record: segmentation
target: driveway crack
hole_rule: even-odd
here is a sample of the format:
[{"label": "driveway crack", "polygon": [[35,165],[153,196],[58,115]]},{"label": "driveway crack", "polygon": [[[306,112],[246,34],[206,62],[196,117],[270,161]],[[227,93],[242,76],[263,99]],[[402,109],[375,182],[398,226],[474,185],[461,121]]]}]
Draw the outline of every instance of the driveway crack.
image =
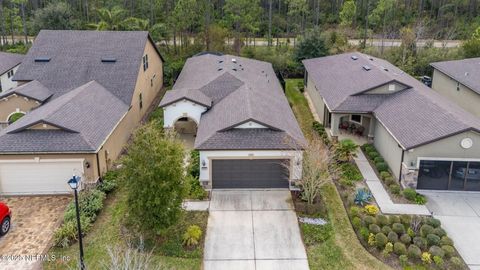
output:
[{"label": "driveway crack", "polygon": [[253,206],[252,191],[249,192],[249,193],[251,208],[250,207],[252,222],[252,227],[253,245],[254,256],[253,258],[254,262],[254,266],[255,270],[256,270],[257,266],[256,262],[256,258],[255,241],[255,232],[253,210]]}]

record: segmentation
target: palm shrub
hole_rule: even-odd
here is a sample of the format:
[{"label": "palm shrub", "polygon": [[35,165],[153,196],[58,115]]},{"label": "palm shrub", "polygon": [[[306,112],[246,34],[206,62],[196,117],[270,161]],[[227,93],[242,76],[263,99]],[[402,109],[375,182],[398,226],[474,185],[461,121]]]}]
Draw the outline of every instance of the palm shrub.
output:
[{"label": "palm shrub", "polygon": [[192,226],[189,226],[183,236],[183,244],[186,246],[190,247],[198,245],[202,235],[203,234],[201,229],[199,226],[195,225],[190,225]]},{"label": "palm shrub", "polygon": [[355,157],[356,157],[356,152],[358,148],[358,146],[356,143],[349,139],[346,139],[342,140],[336,145],[335,150],[335,155],[337,160],[341,162],[347,162],[351,160]]},{"label": "palm shrub", "polygon": [[162,130],[155,120],[136,131],[132,143],[128,149],[128,153],[123,161],[122,176],[125,180],[127,195],[129,223],[145,231],[151,231],[160,234],[177,222],[182,210],[181,205],[186,193],[185,182],[184,155],[185,151],[181,142],[175,138],[175,133]]}]

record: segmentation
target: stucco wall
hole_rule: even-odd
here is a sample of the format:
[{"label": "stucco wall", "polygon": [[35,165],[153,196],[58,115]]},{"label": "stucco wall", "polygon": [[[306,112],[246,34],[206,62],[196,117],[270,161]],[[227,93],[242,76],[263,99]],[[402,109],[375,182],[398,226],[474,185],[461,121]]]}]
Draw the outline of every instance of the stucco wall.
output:
[{"label": "stucco wall", "polygon": [[173,127],[175,123],[178,119],[183,117],[187,117],[193,120],[198,124],[200,122],[201,114],[206,111],[206,107],[200,105],[184,99],[177,102],[169,105],[164,108],[164,127],[169,128]]},{"label": "stucco wall", "polygon": [[[7,90],[11,89],[17,86],[17,82],[11,80],[13,77],[8,78],[8,70],[7,72],[1,75],[0,78],[0,84],[3,92]],[[15,74],[19,66],[18,64],[17,66],[13,68],[14,74]]]},{"label": "stucco wall", "polygon": [[[431,158],[447,158],[460,159],[464,158],[469,159],[480,159],[480,134],[472,131],[459,134],[422,146],[416,148],[410,151],[406,151],[404,159],[405,164],[410,167],[418,167],[418,158],[426,157]],[[460,144],[463,138],[471,138],[473,142],[472,148],[467,149],[462,148]]]},{"label": "stucco wall", "polygon": [[325,105],[321,96],[317,90],[315,85],[313,81],[309,75],[307,73],[307,85],[305,86],[305,90],[308,94],[311,99],[314,106],[314,108],[318,115],[320,119],[320,121],[323,125],[324,116],[324,113]]},{"label": "stucco wall", "polygon": [[249,121],[249,122],[236,126],[235,128],[245,129],[258,128],[268,128],[260,124],[253,121]]},{"label": "stucco wall", "polygon": [[38,107],[40,104],[35,101],[31,99],[27,99],[27,98],[15,95],[11,95],[5,99],[0,99],[0,122],[7,122],[9,116],[13,113],[17,112],[17,111],[26,113],[28,112],[34,108]]},{"label": "stucco wall", "polygon": [[[303,155],[302,151],[280,150],[237,150],[239,151],[231,150],[227,151],[200,151],[200,181],[210,181],[209,186],[211,186],[211,175],[212,159],[236,159],[249,158],[253,159],[258,158],[284,159],[291,158],[290,176],[290,180],[296,180],[301,179],[302,175],[302,163]],[[207,168],[202,168],[202,161],[205,161],[207,165]],[[301,161],[297,164],[297,161]]]},{"label": "stucco wall", "polygon": [[375,130],[374,145],[377,150],[382,156],[394,174],[397,179],[400,174],[400,170],[402,151],[401,147],[399,146],[397,142],[390,134],[384,126],[378,121],[376,121],[375,126]]},{"label": "stucco wall", "polygon": [[[364,93],[365,94],[389,94],[394,93],[398,91],[403,90],[407,87],[406,86],[395,82],[392,82],[373,89],[369,91]],[[393,89],[394,90],[390,90],[390,85],[392,85]]]},{"label": "stucco wall", "polygon": [[434,70],[432,88],[439,93],[448,99],[456,103],[463,108],[468,111],[472,113],[478,117],[480,117],[480,95],[468,88],[461,84],[459,84],[459,90],[457,90],[457,82],[438,70]]}]

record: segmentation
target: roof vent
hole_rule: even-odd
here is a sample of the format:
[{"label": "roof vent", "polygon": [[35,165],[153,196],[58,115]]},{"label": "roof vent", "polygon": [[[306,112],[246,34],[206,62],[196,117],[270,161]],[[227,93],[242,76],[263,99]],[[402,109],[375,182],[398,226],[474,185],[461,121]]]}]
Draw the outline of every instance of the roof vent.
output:
[{"label": "roof vent", "polygon": [[235,68],[231,69],[234,71],[237,71],[237,69]]},{"label": "roof vent", "polygon": [[351,58],[353,60],[357,60],[358,58],[358,56],[354,55],[352,55]]},{"label": "roof vent", "polygon": [[465,76],[469,76],[469,72],[465,72]]},{"label": "roof vent", "polygon": [[369,57],[369,60],[371,61],[375,60],[371,57]]},{"label": "roof vent", "polygon": [[101,61],[103,63],[114,63],[118,60],[115,58],[102,58]]},{"label": "roof vent", "polygon": [[381,68],[383,69],[383,70],[388,72],[389,71],[388,68],[382,66]]},{"label": "roof vent", "polygon": [[34,61],[37,62],[50,62],[51,58],[49,57],[37,57],[39,58],[35,58]]},{"label": "roof vent", "polygon": [[234,58],[232,58],[232,62],[235,63],[237,63],[237,60]]},{"label": "roof vent", "polygon": [[219,60],[218,63],[223,63],[223,60]]},{"label": "roof vent", "polygon": [[217,71],[222,71],[224,69],[222,68],[218,68]]},{"label": "roof vent", "polygon": [[364,70],[369,71],[371,70],[371,67],[367,65],[364,65],[363,68]]}]

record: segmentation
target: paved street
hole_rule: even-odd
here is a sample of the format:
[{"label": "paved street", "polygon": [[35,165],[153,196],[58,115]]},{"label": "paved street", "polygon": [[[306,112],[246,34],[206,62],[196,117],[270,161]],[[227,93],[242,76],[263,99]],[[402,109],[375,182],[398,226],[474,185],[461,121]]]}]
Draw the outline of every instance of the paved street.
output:
[{"label": "paved street", "polygon": [[301,237],[296,214],[294,210],[289,190],[255,191],[220,191],[214,190],[212,194],[205,246],[204,265],[206,270],[228,269],[257,270],[298,270],[309,269],[305,249]]}]

